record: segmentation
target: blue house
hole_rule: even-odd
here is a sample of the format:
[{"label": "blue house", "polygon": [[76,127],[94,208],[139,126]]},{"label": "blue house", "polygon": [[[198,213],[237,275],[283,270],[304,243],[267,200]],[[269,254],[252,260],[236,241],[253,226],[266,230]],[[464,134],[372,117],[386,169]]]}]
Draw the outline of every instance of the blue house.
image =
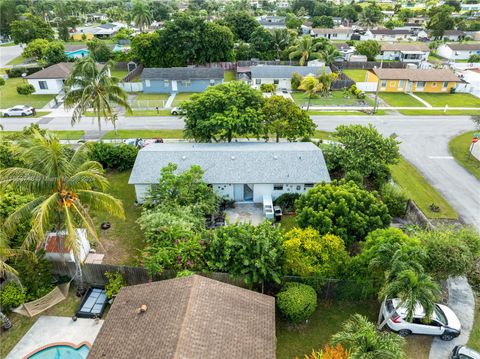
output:
[{"label": "blue house", "polygon": [[144,93],[169,93],[192,92],[202,92],[209,87],[224,82],[224,71],[222,68],[178,67],[173,68],[145,68],[141,75]]}]

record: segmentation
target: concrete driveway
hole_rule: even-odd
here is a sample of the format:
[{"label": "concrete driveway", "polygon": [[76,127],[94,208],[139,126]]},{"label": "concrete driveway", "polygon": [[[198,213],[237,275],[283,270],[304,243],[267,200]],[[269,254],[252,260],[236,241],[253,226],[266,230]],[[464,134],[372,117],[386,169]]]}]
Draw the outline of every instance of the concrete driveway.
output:
[{"label": "concrete driveway", "polygon": [[4,67],[8,62],[17,57],[20,56],[23,50],[20,46],[21,45],[14,45],[16,46],[12,46],[0,47],[0,67]]}]

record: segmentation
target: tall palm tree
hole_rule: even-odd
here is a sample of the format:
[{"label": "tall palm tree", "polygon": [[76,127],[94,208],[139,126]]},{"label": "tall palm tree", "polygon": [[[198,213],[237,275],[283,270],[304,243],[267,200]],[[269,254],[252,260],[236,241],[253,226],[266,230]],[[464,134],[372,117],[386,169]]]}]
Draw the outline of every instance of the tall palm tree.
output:
[{"label": "tall palm tree", "polygon": [[152,16],[149,8],[147,3],[141,0],[136,0],[133,4],[131,12],[131,17],[140,30],[143,31],[152,23]]},{"label": "tall palm tree", "polygon": [[350,359],[404,359],[405,355],[402,347],[405,341],[402,337],[392,333],[380,332],[377,331],[374,324],[370,322],[367,318],[359,314],[355,314],[342,325],[342,330],[332,336],[331,341],[332,345],[340,344],[344,347],[350,350]]},{"label": "tall palm tree", "polygon": [[317,92],[322,90],[323,86],[323,85],[318,79],[313,76],[310,75],[303,78],[299,86],[298,87],[299,90],[303,90],[308,96],[307,112],[309,109],[311,99]]},{"label": "tall palm tree", "polygon": [[340,52],[334,47],[334,46],[330,45],[324,48],[324,49],[320,51],[320,57],[324,60],[326,65],[329,66],[335,61],[335,59],[341,56]]},{"label": "tall palm tree", "polygon": [[375,19],[371,17],[369,12],[364,11],[359,14],[358,23],[357,21],[358,25],[365,27],[368,29],[374,27],[377,23],[376,19]]},{"label": "tall palm tree", "polygon": [[296,43],[289,49],[289,56],[290,60],[295,58],[299,58],[299,62],[302,67],[310,58],[316,58],[320,56],[318,52],[321,45],[320,43],[314,43],[311,36],[305,35],[298,39]]},{"label": "tall palm tree", "polygon": [[[102,166],[97,162],[90,160],[90,146],[86,143],[82,145],[72,154],[60,142],[57,138],[48,132],[44,135],[35,130],[31,138],[25,141],[20,158],[25,162],[25,167],[12,167],[0,170],[0,189],[10,186],[24,193],[34,194],[35,198],[21,207],[7,218],[4,224],[7,232],[14,232],[18,224],[27,221],[31,222],[32,227],[22,245],[22,249],[28,249],[43,241],[47,232],[52,231],[59,233],[65,233],[65,248],[72,250],[77,259],[80,251],[80,246],[76,232],[76,228],[85,228],[91,240],[99,241],[94,224],[89,211],[106,212],[117,217],[124,218],[123,206],[121,201],[104,192],[108,187],[108,181],[104,176]],[[77,274],[82,272],[77,266]]]},{"label": "tall palm tree", "polygon": [[110,76],[110,70],[112,66],[112,61],[108,62],[100,69],[91,57],[85,57],[75,65],[72,72],[65,82],[65,100],[64,104],[66,109],[74,109],[72,117],[72,125],[80,121],[83,114],[92,108],[97,118],[99,131],[101,131],[101,118],[103,117],[106,121],[110,119],[115,112],[114,104],[123,107],[130,113],[131,109],[127,101],[127,95],[123,89],[118,86],[118,79]]},{"label": "tall palm tree", "polygon": [[282,51],[286,49],[286,48],[290,43],[291,38],[289,33],[288,30],[282,29],[275,29],[272,33],[272,40],[276,53],[276,59],[280,59]]}]

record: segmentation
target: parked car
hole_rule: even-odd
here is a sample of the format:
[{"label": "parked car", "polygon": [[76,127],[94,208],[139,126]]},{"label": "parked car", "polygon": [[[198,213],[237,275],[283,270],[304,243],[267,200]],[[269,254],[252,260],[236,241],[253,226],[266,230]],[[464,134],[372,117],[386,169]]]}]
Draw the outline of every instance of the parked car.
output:
[{"label": "parked car", "polygon": [[387,318],[386,325],[393,331],[404,337],[413,334],[421,334],[425,335],[438,336],[443,340],[448,341],[460,335],[461,329],[461,323],[453,311],[447,306],[440,304],[435,304],[435,308],[430,322],[425,322],[425,313],[423,308],[419,303],[415,308],[414,316],[411,323],[406,320],[407,311],[406,307],[400,305],[400,299],[387,299],[382,303],[381,310],[383,318]]},{"label": "parked car", "polygon": [[171,114],[176,116],[177,115],[185,115],[186,113],[186,111],[179,107],[174,107],[173,109],[172,107]]},{"label": "parked car", "polygon": [[452,352],[450,358],[453,359],[480,359],[480,353],[469,348],[468,347],[459,345],[460,346],[455,346],[455,347]]},{"label": "parked car", "polygon": [[18,105],[13,107],[6,110],[3,114],[4,117],[21,117],[33,115],[36,113],[35,109],[32,107],[24,105]]}]

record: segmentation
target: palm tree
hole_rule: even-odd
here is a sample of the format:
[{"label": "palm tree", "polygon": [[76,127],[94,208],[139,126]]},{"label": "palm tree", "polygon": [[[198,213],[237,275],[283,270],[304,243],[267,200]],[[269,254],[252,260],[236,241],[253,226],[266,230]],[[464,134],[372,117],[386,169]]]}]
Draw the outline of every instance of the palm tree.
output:
[{"label": "palm tree", "polygon": [[315,77],[310,75],[303,78],[298,89],[303,90],[304,90],[308,97],[307,112],[309,109],[311,99],[315,94],[323,88],[323,84],[316,78]]},{"label": "palm tree", "polygon": [[377,21],[369,15],[371,14],[364,11],[359,14],[358,23],[357,21],[358,25],[365,27],[368,29],[374,27],[377,23]]},{"label": "palm tree", "polygon": [[291,39],[288,30],[279,29],[275,29],[272,34],[272,40],[276,53],[276,59],[280,59],[282,51],[289,45]]},{"label": "palm tree", "polygon": [[310,58],[315,58],[319,57],[318,51],[321,44],[319,43],[314,43],[311,36],[306,35],[298,39],[296,43],[289,49],[289,56],[290,60],[294,58],[300,58],[299,62],[302,67]]},{"label": "palm tree", "polygon": [[340,52],[333,46],[330,45],[325,47],[325,49],[321,50],[320,53],[320,57],[324,60],[326,65],[329,66],[335,61],[335,59],[341,56]]},{"label": "palm tree", "polygon": [[112,118],[113,113],[115,112],[114,105],[118,105],[123,107],[130,113],[131,109],[127,101],[127,95],[123,89],[118,86],[118,79],[110,76],[111,61],[107,62],[103,68],[99,69],[94,60],[90,57],[85,57],[75,65],[72,72],[65,82],[65,109],[74,109],[72,117],[72,126],[79,121],[85,112],[92,109],[96,115],[98,122],[98,128],[101,132],[101,118],[104,117],[106,121]]},{"label": "palm tree", "polygon": [[[97,162],[89,160],[90,146],[86,143],[77,148],[73,154],[54,136],[47,132],[44,136],[35,129],[31,139],[26,140],[22,149],[21,158],[25,162],[25,167],[12,167],[0,170],[0,190],[10,185],[20,192],[32,194],[36,197],[21,207],[7,218],[4,224],[7,232],[13,233],[18,224],[27,221],[31,222],[32,227],[22,245],[22,249],[28,249],[43,241],[48,231],[54,231],[58,234],[65,233],[65,248],[73,251],[74,255],[78,256],[80,248],[76,232],[76,228],[85,228],[88,234],[95,242],[99,240],[89,211],[106,212],[117,217],[124,218],[123,206],[121,201],[104,192],[108,187],[108,181],[104,176],[102,166]],[[77,273],[81,282],[81,270],[77,260]]]},{"label": "palm tree", "polygon": [[148,5],[144,1],[138,0],[133,3],[133,6],[131,12],[131,17],[135,23],[139,28],[142,31],[150,25],[152,21],[152,16],[149,9]]},{"label": "palm tree", "polygon": [[350,359],[404,359],[405,355],[402,348],[405,342],[403,338],[393,333],[381,332],[377,331],[374,324],[370,322],[367,318],[359,314],[355,314],[342,325],[342,330],[332,336],[331,341],[332,345],[340,344],[344,347],[350,350]]}]

